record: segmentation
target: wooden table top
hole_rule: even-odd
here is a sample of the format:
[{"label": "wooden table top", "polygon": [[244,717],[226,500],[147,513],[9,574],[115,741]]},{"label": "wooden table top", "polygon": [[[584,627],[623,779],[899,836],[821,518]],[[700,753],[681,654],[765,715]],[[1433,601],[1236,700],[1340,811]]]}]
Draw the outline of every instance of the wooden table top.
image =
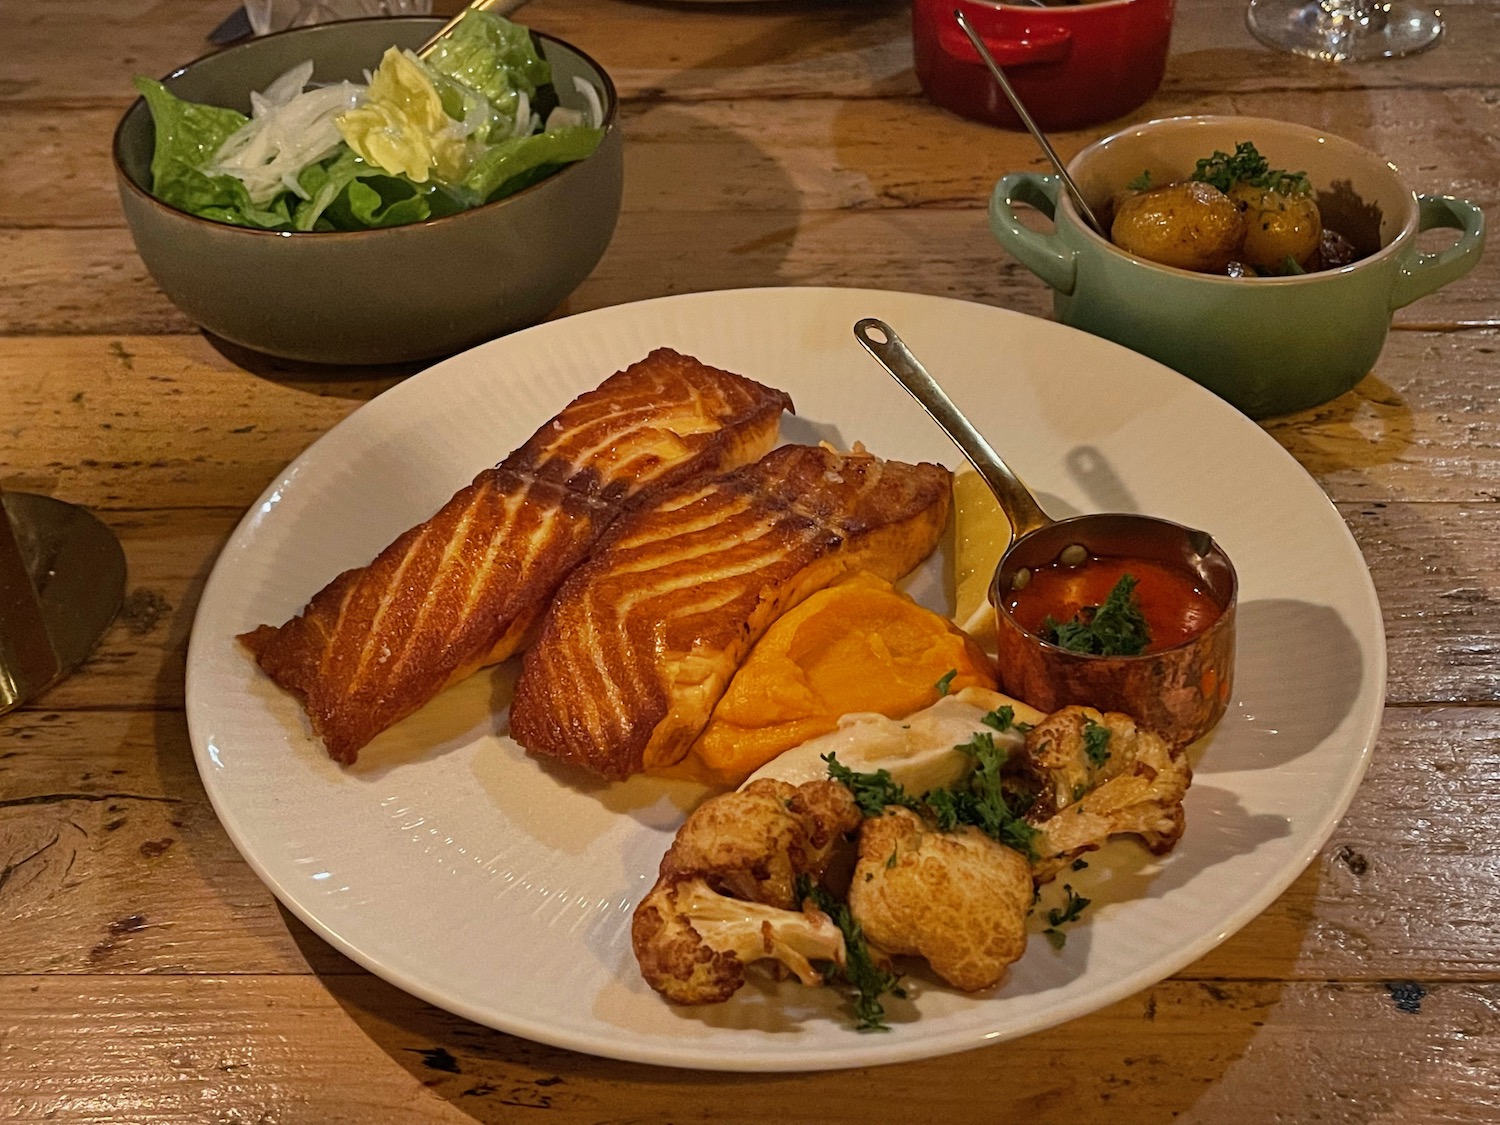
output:
[{"label": "wooden table top", "polygon": [[[158,75],[201,53],[228,0],[85,0],[43,5],[16,0],[0,15],[0,485],[89,505],[121,538],[131,571],[125,608],[83,670],[0,722],[0,1121],[249,1123],[606,1121],[1463,1122],[1500,1118],[1500,447],[1500,256],[1402,312],[1374,372],[1336,402],[1264,424],[1330,495],[1363,549],[1382,603],[1391,659],[1383,730],[1365,783],[1329,842],[1276,904],[1197,963],[1127,999],[1053,1029],[965,1054],[869,1070],[787,1075],[701,1074],[609,1061],[538,1045],[464,1021],[406,995],[343,958],[280,907],[234,850],[211,810],[193,764],[182,706],[185,652],[194,609],[217,552],[249,503],[310,441],[415,368],[333,371],[254,356],[204,338],[155,288],[133,248],[116,202],[107,145],[136,73]],[[1048,291],[986,235],[983,205],[998,175],[1044,164],[1027,137],[963,121],[926,103],[912,74],[908,5],[891,0],[717,5],[616,0],[533,0],[518,18],[581,46],[607,66],[623,94],[628,176],[623,215],[608,254],[560,313],[699,289],[804,284],[909,289],[1049,315]],[[1435,50],[1407,59],[1340,68],[1266,51],[1244,31],[1243,0],[1181,0],[1165,86],[1132,120],[1196,112],[1259,114],[1327,128],[1391,158],[1419,191],[1467,196],[1494,212],[1500,174],[1500,20],[1493,2],[1444,5],[1450,34]],[[1065,157],[1111,127],[1058,135]]]}]

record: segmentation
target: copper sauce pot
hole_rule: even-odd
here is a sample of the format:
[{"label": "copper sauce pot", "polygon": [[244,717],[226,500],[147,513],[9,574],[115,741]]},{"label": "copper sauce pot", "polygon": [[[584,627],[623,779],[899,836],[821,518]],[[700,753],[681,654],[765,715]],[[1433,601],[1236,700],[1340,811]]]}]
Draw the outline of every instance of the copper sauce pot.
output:
[{"label": "copper sauce pot", "polygon": [[[891,328],[874,317],[858,321],[853,330],[862,345],[909,391],[963,452],[994,493],[1012,528],[1012,541],[999,560],[988,592],[997,622],[997,657],[1002,690],[1046,712],[1072,704],[1125,713],[1175,746],[1184,746],[1209,732],[1223,716],[1232,691],[1237,578],[1231,561],[1209,534],[1162,518],[1130,513],[1092,513],[1054,522],[1021,482],[959,410]],[[1156,560],[1195,574],[1220,613],[1210,626],[1175,646],[1132,656],[1104,656],[1067,650],[1025,629],[1007,609],[1007,595],[1039,568],[1055,563],[1065,551],[1086,556],[1121,556]]]}]

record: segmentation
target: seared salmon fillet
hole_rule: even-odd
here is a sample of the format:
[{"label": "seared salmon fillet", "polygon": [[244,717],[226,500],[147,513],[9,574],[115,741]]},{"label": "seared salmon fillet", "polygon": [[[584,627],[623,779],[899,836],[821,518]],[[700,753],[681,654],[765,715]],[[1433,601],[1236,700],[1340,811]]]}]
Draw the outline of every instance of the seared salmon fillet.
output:
[{"label": "seared salmon fillet", "polygon": [[613,779],[676,763],[686,754],[748,651],[778,616],[850,569],[864,569],[894,581],[933,551],[947,517],[951,487],[949,470],[937,465],[884,461],[865,453],[839,453],[823,447],[790,445],[729,474],[670,490],[623,516],[560,589],[524,662],[511,707],[510,733],[530,753],[561,758]]},{"label": "seared salmon fillet", "polygon": [[369,740],[475,670],[511,656],[525,643],[559,585],[621,512],[648,493],[752,462],[775,444],[781,413],[793,407],[787,394],[667,349],[659,349],[572,402],[497,466],[482,472],[427,521],[403,533],[369,565],[342,573],[314,596],[302,613],[278,627],[264,625],[240,637],[272,680],[301,698],[312,725],[333,758],[349,765]]}]

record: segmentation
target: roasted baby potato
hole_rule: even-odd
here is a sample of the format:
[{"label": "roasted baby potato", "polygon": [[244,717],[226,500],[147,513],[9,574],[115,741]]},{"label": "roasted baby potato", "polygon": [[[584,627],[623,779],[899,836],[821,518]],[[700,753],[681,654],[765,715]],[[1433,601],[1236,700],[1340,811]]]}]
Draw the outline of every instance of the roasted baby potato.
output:
[{"label": "roasted baby potato", "polygon": [[1245,236],[1239,260],[1258,269],[1281,271],[1289,259],[1300,268],[1305,267],[1320,245],[1322,226],[1318,207],[1310,195],[1290,195],[1241,183],[1230,189],[1229,196],[1240,208],[1245,218]]},{"label": "roasted baby potato", "polygon": [[1231,261],[1237,260],[1246,232],[1246,220],[1236,203],[1213,185],[1195,181],[1184,181],[1126,196],[1117,206],[1111,229],[1112,242],[1129,253],[1161,264],[1199,272],[1224,273]]}]

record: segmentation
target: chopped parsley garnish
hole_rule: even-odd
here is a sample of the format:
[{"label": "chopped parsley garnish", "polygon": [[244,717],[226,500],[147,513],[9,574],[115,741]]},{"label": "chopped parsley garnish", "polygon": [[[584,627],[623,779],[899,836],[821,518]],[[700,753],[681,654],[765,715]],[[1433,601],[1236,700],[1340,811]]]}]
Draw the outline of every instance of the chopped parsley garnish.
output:
[{"label": "chopped parsley garnish", "polygon": [[859,773],[839,763],[834,752],[821,756],[827,765],[828,776],[851,791],[863,816],[869,818],[881,816],[886,806],[895,805],[921,812],[922,802],[911,795],[884,768],[871,773]]},{"label": "chopped parsley garnish", "polygon": [[845,966],[829,965],[826,975],[844,980],[855,990],[852,999],[857,1031],[889,1030],[881,997],[888,994],[903,999],[906,994],[900,983],[901,976],[876,964],[860,925],[846,904],[838,901],[830,893],[804,874],[798,877],[797,891],[800,899],[809,900],[832,919],[845,936]]},{"label": "chopped parsley garnish", "polygon": [[1067,898],[1062,906],[1053,908],[1048,911],[1046,917],[1050,925],[1058,926],[1075,921],[1080,917],[1083,910],[1090,904],[1091,900],[1078,895],[1069,883],[1063,886]]},{"label": "chopped parsley garnish", "polygon": [[1023,818],[1030,801],[1006,788],[1001,774],[1009,752],[996,745],[992,734],[978,732],[971,741],[956,748],[975,757],[974,770],[954,787],[931,790],[920,799],[911,795],[883,769],[870,773],[856,772],[838,762],[835,754],[824,755],[829,777],[850,789],[863,816],[879,817],[887,806],[901,806],[928,817],[941,832],[971,824],[999,842],[1035,860],[1035,840],[1040,832]]},{"label": "chopped parsley garnish", "polygon": [[1149,190],[1152,186],[1152,176],[1149,169],[1145,169],[1136,177],[1127,183],[1126,188],[1130,191],[1139,192]]},{"label": "chopped parsley garnish", "polygon": [[1054,949],[1062,949],[1066,941],[1066,935],[1059,927],[1079,919],[1083,910],[1090,904],[1091,900],[1076,894],[1071,885],[1064,884],[1066,899],[1062,907],[1055,907],[1047,911],[1046,919],[1050,926],[1042,932]]},{"label": "chopped parsley garnish", "polygon": [[925,796],[926,803],[932,809],[938,828],[946,831],[962,825],[972,825],[999,842],[1020,852],[1032,860],[1036,858],[1034,842],[1039,831],[1024,819],[1024,809],[1016,810],[1009,803],[1001,772],[1009,754],[996,746],[992,734],[982,733],[957,748],[975,757],[975,767],[955,788],[934,790]]},{"label": "chopped parsley garnish", "polygon": [[1139,655],[1151,641],[1151,635],[1135,590],[1138,580],[1126,572],[1119,579],[1102,605],[1082,607],[1072,621],[1059,623],[1049,615],[1044,620],[1042,634],[1044,639],[1072,652],[1110,656]]},{"label": "chopped parsley garnish", "polygon": [[1103,766],[1110,756],[1109,743],[1111,735],[1109,728],[1091,721],[1085,723],[1083,734],[1084,750],[1089,761],[1095,769]]},{"label": "chopped parsley garnish", "polygon": [[1216,150],[1211,157],[1198,160],[1191,179],[1207,183],[1226,193],[1239,183],[1285,195],[1305,195],[1311,193],[1311,184],[1305,172],[1292,173],[1279,169],[1270,169],[1267,159],[1260,154],[1253,142],[1237,142],[1233,155]]},{"label": "chopped parsley garnish", "polygon": [[1016,721],[1014,717],[1014,708],[1007,704],[993,710],[981,717],[982,723],[1002,733],[1011,730],[1024,734],[1032,729],[1031,724]]},{"label": "chopped parsley garnish", "polygon": [[957,668],[948,670],[934,685],[940,696],[945,696],[949,694],[950,689],[952,682],[957,675]]}]

